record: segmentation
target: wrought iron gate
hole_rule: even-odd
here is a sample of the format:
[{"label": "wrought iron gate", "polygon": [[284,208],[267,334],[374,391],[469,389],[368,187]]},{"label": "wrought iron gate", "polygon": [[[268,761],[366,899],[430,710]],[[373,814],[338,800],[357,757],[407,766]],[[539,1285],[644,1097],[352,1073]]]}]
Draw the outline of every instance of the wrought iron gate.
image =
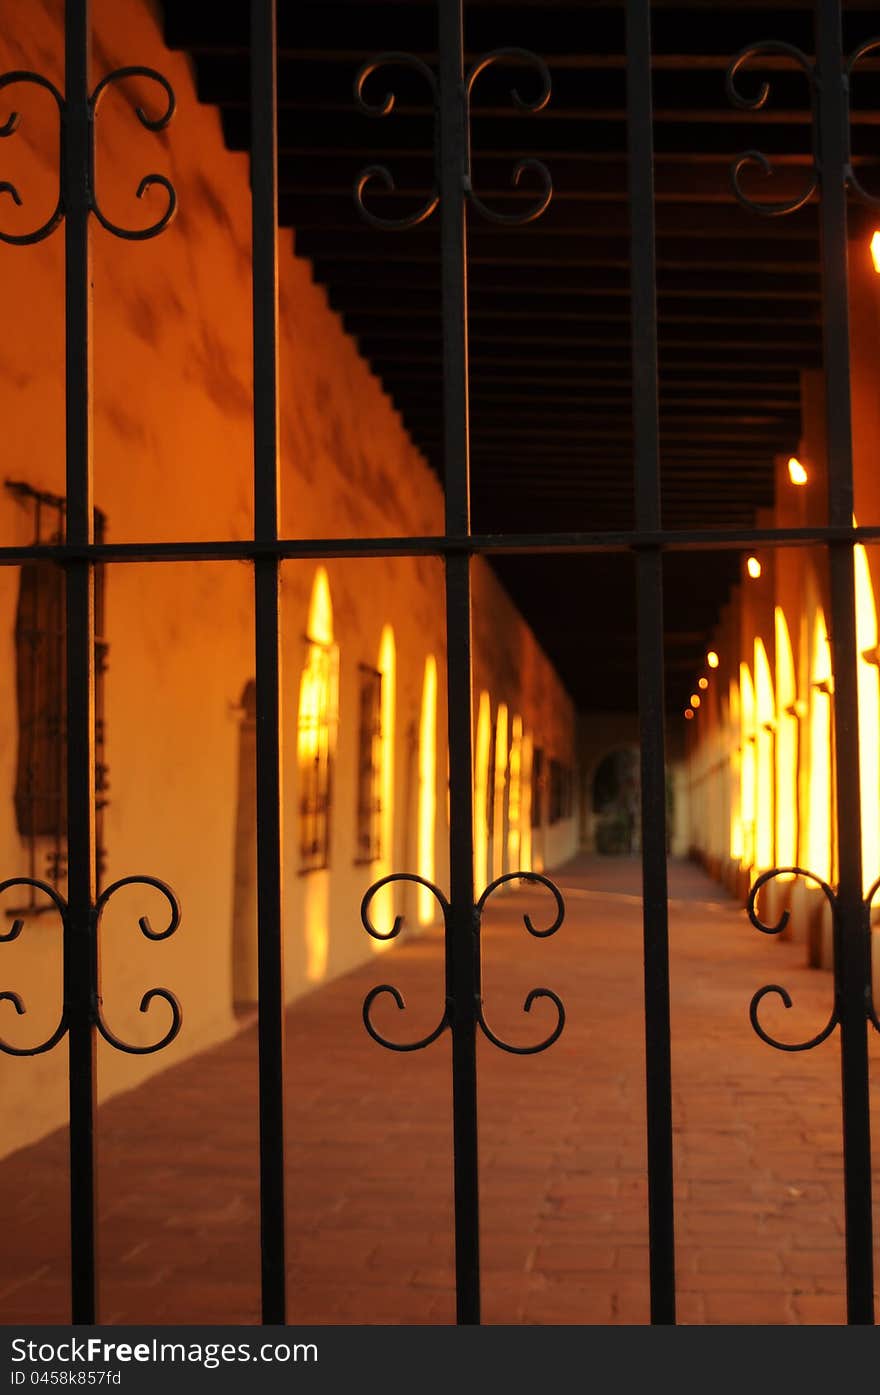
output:
[{"label": "wrought iron gate", "polygon": [[[370,209],[369,184],[377,178],[393,189],[393,172],[379,165],[365,168],[354,195],[370,223],[404,230],[438,213],[442,228],[443,401],[446,518],[444,536],[304,541],[279,537],[276,48],[275,0],[251,0],[252,198],[253,202],[254,534],[249,542],[104,544],[95,541],[92,489],[90,216],[119,238],[144,238],[161,233],[174,215],[177,195],[166,177],[148,173],[137,192],[163,188],[168,206],[151,228],[135,231],[113,224],[101,210],[93,135],[102,94],[110,84],[136,73],[159,85],[161,114],[136,113],[144,127],[161,132],[172,119],[175,98],[165,77],[149,68],[119,68],[89,90],[90,20],[88,0],[67,0],[64,94],[38,73],[19,71],[1,77],[0,89],[27,81],[49,89],[58,105],[61,134],[60,188],[56,209],[45,225],[26,235],[0,234],[5,242],[35,243],[64,223],[66,262],[66,532],[64,544],[0,549],[7,566],[53,558],[66,575],[68,895],[32,878],[14,877],[0,885],[39,887],[59,910],[64,926],[64,1007],[52,1037],[32,1048],[0,1047],[14,1056],[50,1051],[67,1033],[70,1051],[70,1166],[73,1322],[96,1321],[94,1129],[96,1033],[121,1051],[159,1051],[179,1032],[182,1012],[172,992],[158,987],[143,996],[142,1012],[159,998],[171,1008],[171,1025],[153,1047],[131,1047],[110,1032],[101,1013],[98,937],[102,910],[119,887],[133,882],[160,888],[170,905],[169,923],[157,931],[142,917],[142,933],[157,942],[174,933],[180,914],[173,892],[153,876],[126,877],[96,894],[94,568],[105,563],[238,560],[253,564],[256,637],[260,1148],[263,1321],[285,1321],[281,774],[280,755],[279,571],[283,559],[431,555],[445,563],[450,774],[451,874],[448,898],[435,887],[446,925],[446,1003],[438,1027],[420,1042],[397,1044],[377,1033],[369,1012],[379,993],[404,1002],[391,984],[373,988],[363,1007],[367,1032],[393,1051],[423,1048],[449,1029],[452,1040],[457,1321],[480,1321],[476,1044],[478,1028],[504,1051],[539,1051],[551,1046],[564,1027],[564,1006],[552,991],[535,988],[524,1005],[546,996],[557,1008],[557,1024],[546,1040],[528,1049],[508,1045],[490,1030],[482,1010],[479,923],[487,897],[509,874],[482,890],[473,886],[470,558],[489,554],[629,551],[637,566],[651,1315],[653,1323],[675,1322],[675,1302],[663,683],[662,569],[664,553],[705,547],[825,545],[830,555],[839,871],[836,890],[820,882],[834,917],[834,1007],[826,1028],[810,1041],[786,1046],[766,1034],[759,1021],[759,1003],[772,992],[791,1005],[786,989],[770,984],[754,995],[750,1017],[759,1036],[783,1050],[808,1050],[841,1028],[848,1308],[851,1323],[874,1322],[867,1021],[880,1028],[870,989],[870,901],[862,897],[853,547],[880,536],[880,527],[854,529],[847,278],[847,187],[868,200],[852,169],[849,150],[849,77],[857,61],[880,48],[880,38],[845,56],[841,36],[841,0],[816,0],[816,59],[772,39],[736,55],[727,74],[730,99],[745,109],[758,109],[769,94],[765,83],[755,96],[741,89],[740,72],[758,53],[783,52],[802,67],[812,89],[815,166],[803,199],[755,207],[756,214],[785,215],[820,189],[829,479],[829,526],[796,530],[666,531],[660,513],[650,23],[650,0],[626,0],[636,525],[629,533],[474,535],[470,524],[466,211],[498,221],[535,221],[551,201],[552,177],[541,161],[524,160],[513,174],[537,176],[541,191],[524,215],[500,214],[481,200],[471,182],[469,112],[471,88],[487,66],[512,59],[535,66],[542,92],[533,102],[512,91],[515,104],[536,113],[550,97],[550,76],[540,56],[501,46],[464,71],[461,0],[438,0],[439,71],[402,52],[381,54],[360,70],[355,97],[373,115],[391,112],[393,95],[375,108],[364,95],[367,79],[387,63],[415,67],[434,96],[436,141],[435,188],[428,203],[410,218],[386,221]],[[527,873],[551,891],[557,908],[552,925],[525,925],[532,935],[551,935],[563,921],[562,898],[548,879]],[[750,893],[749,914],[757,928],[774,934],[755,909],[760,887],[779,870],[762,875]],[[394,937],[369,921],[376,884],[363,899],[362,920],[376,938]],[[743,201],[739,172],[750,160],[769,170],[765,156],[749,151],[733,170],[734,188]],[[24,925],[17,919],[2,940],[16,939]],[[3,992],[20,1014],[25,1006],[15,992]],[[8,137],[17,125],[14,113],[0,129]],[[0,189],[21,203],[17,189],[5,182]]]}]

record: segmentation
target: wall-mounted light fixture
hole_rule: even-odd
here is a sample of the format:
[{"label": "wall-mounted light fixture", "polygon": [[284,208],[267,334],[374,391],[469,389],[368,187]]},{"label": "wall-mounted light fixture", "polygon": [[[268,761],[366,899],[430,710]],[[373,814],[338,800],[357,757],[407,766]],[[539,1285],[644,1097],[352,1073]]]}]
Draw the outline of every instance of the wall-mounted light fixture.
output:
[{"label": "wall-mounted light fixture", "polygon": [[701,699],[698,693],[691,694],[690,703],[693,708],[699,708],[701,703]]},{"label": "wall-mounted light fixture", "polygon": [[750,578],[755,579],[761,578],[762,568],[760,561],[754,556],[750,556],[747,560],[747,571]]},{"label": "wall-mounted light fixture", "polygon": [[698,681],[698,687],[702,690],[706,690],[709,685],[708,679],[705,677],[701,677]]},{"label": "wall-mounted light fixture", "polygon": [[795,457],[791,457],[788,462],[788,470],[791,483],[798,486],[806,484],[808,479],[807,472],[802,463]]},{"label": "wall-mounted light fixture", "polygon": [[714,651],[709,651],[707,655],[707,663],[709,668],[713,669],[717,669],[720,661],[718,654]]},{"label": "wall-mounted light fixture", "polygon": [[692,709],[689,708],[684,711],[684,715],[685,719],[689,720],[693,720],[694,716],[694,713]]}]

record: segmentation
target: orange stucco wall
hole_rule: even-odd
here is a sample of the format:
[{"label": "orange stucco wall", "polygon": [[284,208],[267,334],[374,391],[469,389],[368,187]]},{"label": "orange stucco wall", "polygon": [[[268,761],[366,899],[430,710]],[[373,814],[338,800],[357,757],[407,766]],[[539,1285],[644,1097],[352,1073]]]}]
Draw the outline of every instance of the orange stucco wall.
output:
[{"label": "orange stucco wall", "polygon": [[[133,116],[131,97],[147,105],[159,98],[146,81],[107,94],[98,119],[97,188],[105,212],[117,222],[143,226],[162,209],[160,189],[134,199],[140,176],[155,169],[172,178],[180,201],[176,221],[153,242],[123,242],[94,226],[94,501],[106,513],[108,541],[247,538],[252,528],[250,208],[246,157],[225,150],[217,111],[198,103],[187,58],[164,50],[156,7],[141,0],[94,0],[94,81],[123,63],[156,66],[176,89],[177,112],[160,137],[144,131]],[[102,1098],[235,1031],[236,976],[247,978],[248,941],[232,946],[234,905],[246,905],[252,836],[241,698],[253,671],[251,571],[246,564],[113,565],[107,579],[107,755],[110,771],[106,880],[146,872],[172,883],[184,909],[181,929],[170,941],[149,945],[137,930],[138,915],[162,911],[133,890],[113,901],[102,927],[103,1007],[114,1030],[134,1041],[147,1041],[165,1029],[161,1003],[144,1019],[136,1010],[143,991],[157,983],[175,990],[184,1005],[184,1030],[162,1057],[126,1058],[99,1043],[98,1078]],[[296,711],[315,564],[286,563],[282,583],[287,991],[290,998],[371,955],[357,912],[361,895],[378,871],[355,863],[359,664],[376,665],[383,626],[395,631],[396,679],[393,846],[384,850],[382,868],[415,871],[417,740],[425,660],[432,653],[438,662],[436,881],[447,883],[443,568],[436,559],[327,562],[340,669],[330,873],[298,875]],[[442,532],[441,488],[286,234],[279,243],[282,530],[288,537],[369,536]],[[0,247],[3,292],[0,375],[5,477],[64,492],[63,232],[33,247]],[[570,699],[534,637],[485,563],[473,564],[475,689],[520,715],[527,733],[562,763],[574,762],[574,714]],[[3,227],[23,232],[53,206],[57,163],[57,118],[50,98],[21,86],[14,91],[21,129],[3,144],[3,176],[19,185],[24,207],[2,200]],[[19,1043],[49,1035],[60,1007],[60,935],[50,915],[32,921],[15,944],[0,947],[2,985],[19,990],[29,1007],[24,1019],[3,1005],[0,1032]],[[42,1057],[0,1061],[5,1152],[65,1120],[66,1046]],[[27,871],[12,804],[16,756],[14,632],[18,573],[9,567],[0,573],[0,687],[7,718],[0,726],[0,849],[5,876]],[[31,67],[62,84],[61,0],[35,0],[0,35],[0,70]],[[0,541],[30,542],[32,522],[20,504],[0,488]],[[549,867],[575,850],[577,812],[545,832],[542,857]]]}]

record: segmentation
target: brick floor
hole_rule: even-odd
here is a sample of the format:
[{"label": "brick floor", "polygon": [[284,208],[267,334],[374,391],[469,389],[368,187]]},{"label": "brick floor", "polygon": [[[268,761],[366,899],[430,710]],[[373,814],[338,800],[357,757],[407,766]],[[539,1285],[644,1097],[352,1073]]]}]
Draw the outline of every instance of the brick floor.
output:
[{"label": "brick floor", "polygon": [[[536,901],[521,894],[497,897],[485,916],[485,1008],[495,1031],[516,1041],[535,1040],[552,1009],[538,1002],[529,1018],[520,1011],[529,988],[544,984],[561,993],[569,1016],[563,1037],[543,1056],[509,1057],[482,1041],[479,1054],[484,1314],[489,1323],[645,1323],[648,1317],[642,981],[638,868],[631,861],[577,861],[557,876],[567,899],[567,920],[555,939],[539,942],[526,935],[518,917]],[[805,968],[802,947],[762,937],[700,871],[680,864],[670,868],[679,1317],[693,1323],[835,1323],[844,1320],[838,1040],[799,1056],[774,1052],[753,1035],[746,1016],[750,996],[763,983],[783,982],[795,1001],[791,1012],[765,1003],[769,1030],[809,1036],[828,1019],[830,976]],[[394,981],[407,997],[407,1012],[380,1004],[384,1030],[414,1037],[431,1029],[439,1016],[443,980],[441,938],[430,934],[309,995],[288,1016],[289,1317],[292,1322],[449,1323],[454,1317],[451,1232],[450,1060],[448,1038],[410,1056],[384,1052],[365,1036],[359,1014],[364,994],[375,982]],[[256,1042],[252,1026],[232,1040],[107,1103],[99,1112],[101,1315],[103,1322],[256,1322],[258,1317]],[[0,1163],[4,1243],[0,1263],[3,1322],[67,1322],[66,1133],[60,1132]]]}]

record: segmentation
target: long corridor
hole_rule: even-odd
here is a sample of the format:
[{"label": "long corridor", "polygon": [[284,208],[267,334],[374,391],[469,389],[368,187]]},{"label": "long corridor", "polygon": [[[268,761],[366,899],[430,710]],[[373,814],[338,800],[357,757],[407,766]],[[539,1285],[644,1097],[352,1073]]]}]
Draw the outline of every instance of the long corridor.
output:
[{"label": "long corridor", "polygon": [[[545,1054],[507,1056],[483,1039],[479,1050],[484,1320],[490,1323],[597,1324],[648,1322],[644,1056],[640,871],[635,861],[580,859],[554,875],[566,899],[566,920],[555,938],[535,941],[522,927],[523,911],[538,919],[546,910],[538,890],[492,897],[484,921],[484,997],[488,1020],[499,1036],[521,1043],[538,1040],[553,1025],[552,1008],[539,1000],[528,1017],[521,1008],[529,988],[546,985],[563,997],[568,1020],[563,1035]],[[760,935],[717,886],[689,864],[670,865],[678,1316],[681,1323],[838,1323],[844,1320],[839,1038],[799,1055],[776,1052],[756,1038],[747,1019],[750,997],[763,983],[785,984],[795,1006],[764,1002],[767,1027],[788,1040],[804,1039],[823,1027],[831,1008],[831,975],[806,968],[803,944]],[[292,1323],[448,1323],[454,1320],[451,1184],[451,1096],[449,1035],[422,1051],[400,1055],[383,1050],[364,1033],[360,1005],[374,983],[395,983],[407,999],[402,1013],[387,996],[375,1009],[380,1029],[404,1041],[431,1031],[443,1011],[442,938],[435,932],[410,940],[297,1002],[288,1012],[288,1320]],[[259,1322],[258,1171],[256,1029],[251,1023],[235,1039],[107,1102],[99,1112],[101,1321],[112,1323]],[[61,1132],[0,1162],[3,1245],[0,1261],[0,1296],[5,1324],[68,1322],[66,1133]],[[880,1039],[871,1034],[875,1105],[880,1101]]]}]

